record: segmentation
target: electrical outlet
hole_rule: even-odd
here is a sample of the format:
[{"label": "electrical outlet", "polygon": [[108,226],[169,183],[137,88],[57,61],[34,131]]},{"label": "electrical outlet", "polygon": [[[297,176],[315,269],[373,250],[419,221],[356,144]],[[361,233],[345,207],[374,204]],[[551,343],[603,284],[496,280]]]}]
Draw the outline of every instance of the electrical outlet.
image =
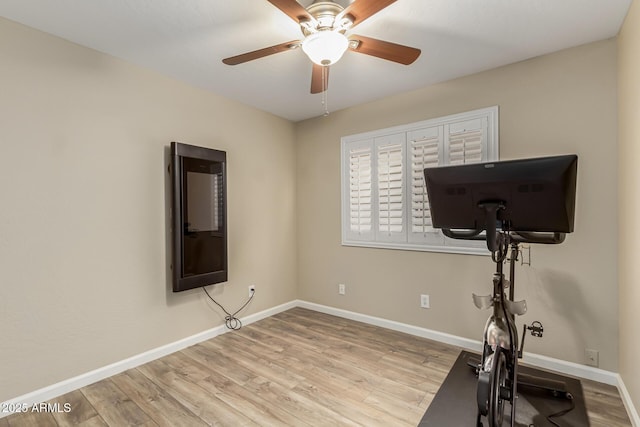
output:
[{"label": "electrical outlet", "polygon": [[346,293],[346,285],[344,284],[338,284],[338,293],[341,295],[345,295]]},{"label": "electrical outlet", "polygon": [[422,294],[420,297],[420,307],[423,308],[430,308],[430,298],[428,294]]},{"label": "electrical outlet", "polygon": [[599,353],[597,350],[589,349],[585,349],[585,353],[586,361],[587,365],[595,367],[598,367],[599,363]]},{"label": "electrical outlet", "polygon": [[255,285],[249,285],[248,290],[249,288],[249,297],[251,297],[255,292]]}]

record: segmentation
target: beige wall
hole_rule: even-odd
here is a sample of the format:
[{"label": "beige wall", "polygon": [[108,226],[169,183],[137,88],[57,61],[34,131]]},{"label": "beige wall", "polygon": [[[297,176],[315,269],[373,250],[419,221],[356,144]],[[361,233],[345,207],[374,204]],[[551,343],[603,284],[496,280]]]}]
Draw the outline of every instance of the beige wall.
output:
[{"label": "beige wall", "polygon": [[296,299],[294,127],[290,122],[191,87],[110,57],[0,18],[0,382],[0,402],[223,324],[221,315],[198,290],[173,295],[168,289],[166,214],[169,194],[166,185],[166,147],[174,140],[228,151],[229,249],[230,282],[210,288],[222,304],[234,310],[245,300],[249,283],[257,286],[256,296],[245,315]]},{"label": "beige wall", "polygon": [[[472,307],[470,292],[488,292],[492,265],[486,257],[346,247],[340,246],[340,137],[493,105],[500,105],[501,159],[567,153],[580,155],[576,231],[562,246],[532,248],[533,266],[518,268],[517,295],[528,300],[530,311],[521,321],[542,320],[546,337],[526,340],[529,351],[583,364],[585,347],[600,350],[601,368],[621,372],[638,406],[637,343],[622,342],[618,356],[617,219],[617,159],[616,42],[612,40],[579,47],[294,124],[31,29],[0,19],[0,148],[0,237],[0,343],[0,402],[221,324],[221,316],[197,290],[175,295],[168,290],[166,215],[166,146],[174,140],[226,150],[229,158],[230,278],[228,284],[210,288],[223,304],[234,308],[242,302],[249,284],[257,284],[257,297],[245,314],[299,298],[479,340],[487,314]],[[623,92],[638,93],[638,62],[625,53],[638,48],[638,10],[636,5],[620,40],[620,75],[621,191],[637,190],[638,174],[624,162],[636,154],[639,129],[630,116],[638,113],[639,96],[623,96]],[[638,300],[638,291],[630,285],[639,278],[631,255],[621,257],[621,335],[633,338],[638,316],[627,301]],[[633,229],[633,216],[639,209],[620,199],[620,228]],[[621,235],[619,251],[633,253],[635,239]],[[430,293],[432,308],[426,311],[418,307],[420,293]],[[347,296],[337,295],[337,283],[347,283]]]},{"label": "beige wall", "polygon": [[[579,167],[576,230],[562,245],[550,247],[537,245],[532,248],[533,266],[518,268],[516,295],[528,301],[529,311],[520,321],[540,320],[546,326],[544,339],[527,338],[527,351],[584,364],[584,348],[600,350],[600,368],[618,371],[618,301],[616,264],[617,184],[616,41],[608,40],[567,50],[337,112],[328,116],[298,123],[296,127],[297,150],[298,284],[301,299],[419,326],[480,341],[483,325],[489,313],[476,310],[471,301],[471,293],[490,293],[493,266],[488,257],[340,246],[340,137],[494,105],[500,106],[500,155],[504,159],[571,153],[579,154]],[[431,310],[419,309],[420,293],[431,294]],[[346,283],[346,295],[338,296],[337,283]]]},{"label": "beige wall", "polygon": [[619,250],[620,338],[619,372],[627,388],[636,408],[640,408],[640,365],[637,360],[640,353],[640,311],[637,306],[640,301],[640,264],[637,257],[640,252],[639,224],[640,212],[640,169],[637,164],[640,157],[640,55],[640,4],[636,0],[631,7],[618,38],[618,92],[619,128]]}]

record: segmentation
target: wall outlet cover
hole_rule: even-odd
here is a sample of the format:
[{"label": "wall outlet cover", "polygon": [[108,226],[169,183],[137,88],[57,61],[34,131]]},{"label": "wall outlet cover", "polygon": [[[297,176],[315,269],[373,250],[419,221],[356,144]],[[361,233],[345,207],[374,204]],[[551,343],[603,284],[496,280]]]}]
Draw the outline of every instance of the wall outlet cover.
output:
[{"label": "wall outlet cover", "polygon": [[425,294],[423,294],[421,295],[420,304],[421,308],[430,308],[430,299],[429,295]]}]

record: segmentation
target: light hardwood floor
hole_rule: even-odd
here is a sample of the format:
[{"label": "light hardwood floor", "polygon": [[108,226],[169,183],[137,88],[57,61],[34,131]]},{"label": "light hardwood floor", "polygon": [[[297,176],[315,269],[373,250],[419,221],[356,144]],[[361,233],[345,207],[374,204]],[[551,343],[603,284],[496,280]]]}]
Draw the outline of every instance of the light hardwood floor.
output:
[{"label": "light hardwood floor", "polygon": [[[327,425],[416,426],[420,420],[457,357],[460,348],[300,308],[295,308],[122,373],[54,399],[51,403],[71,404],[71,412],[15,414],[0,420],[0,427],[17,426],[128,426],[133,425],[188,426],[211,425],[247,426],[322,426]],[[582,380],[591,426],[631,426],[616,388],[598,383]]]}]

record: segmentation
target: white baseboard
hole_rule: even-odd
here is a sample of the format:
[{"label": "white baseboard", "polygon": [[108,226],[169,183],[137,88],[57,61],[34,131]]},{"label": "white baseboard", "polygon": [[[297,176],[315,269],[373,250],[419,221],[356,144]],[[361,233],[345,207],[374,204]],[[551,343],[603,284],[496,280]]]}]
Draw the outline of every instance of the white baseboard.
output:
[{"label": "white baseboard", "polygon": [[[185,338],[97,369],[6,401],[0,403],[0,419],[12,413],[11,408],[29,407],[40,402],[44,402],[93,383],[157,359],[188,347],[215,337],[228,331],[225,326],[222,325]],[[297,306],[296,302],[293,301],[241,318],[244,326]]]},{"label": "white baseboard", "polygon": [[523,358],[523,363],[532,366],[549,370],[568,375],[591,380],[615,386],[618,386],[618,374],[614,372],[609,371],[572,362],[566,361],[532,353],[525,352]]},{"label": "white baseboard", "polygon": [[620,393],[622,400],[624,404],[633,427],[640,427],[640,416],[634,405],[632,400],[622,378],[618,375],[618,389]]},{"label": "white baseboard", "polygon": [[[301,307],[381,327],[461,347],[468,350],[479,352],[482,348],[481,342],[424,328],[385,319],[362,314],[304,301],[298,301],[297,305]],[[554,371],[611,385],[617,386],[619,375],[613,372],[561,360],[537,354],[525,353],[523,361],[529,365]]]},{"label": "white baseboard", "polygon": [[477,352],[481,351],[481,342],[445,333],[385,319],[336,308],[331,307],[309,302],[298,300],[296,306],[324,313],[389,329],[428,339],[457,346]]},{"label": "white baseboard", "polygon": [[[194,335],[86,373],[0,403],[0,408],[13,408],[22,405],[31,406],[51,399],[154,360],[225,333],[227,329],[222,325]],[[244,326],[295,307],[300,307],[413,335],[456,346],[476,352],[481,351],[481,342],[428,329],[381,318],[300,300],[295,300],[248,316],[241,319]],[[612,372],[535,354],[526,353],[523,361],[529,365],[604,383],[618,387],[624,404],[634,427],[640,427],[640,418],[620,375]],[[0,418],[10,415],[12,412],[0,412]]]}]

